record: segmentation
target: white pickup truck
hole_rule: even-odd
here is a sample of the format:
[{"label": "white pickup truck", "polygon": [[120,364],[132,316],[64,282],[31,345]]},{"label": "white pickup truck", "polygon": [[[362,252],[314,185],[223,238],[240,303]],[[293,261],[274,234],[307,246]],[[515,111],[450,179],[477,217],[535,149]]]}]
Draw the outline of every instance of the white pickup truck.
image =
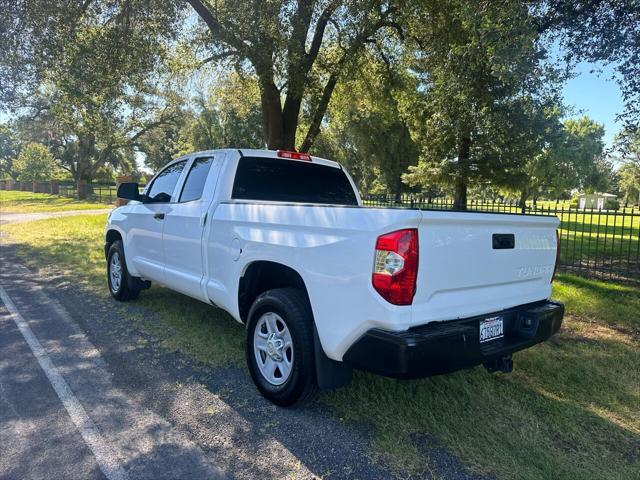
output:
[{"label": "white pickup truck", "polygon": [[245,347],[249,371],[260,392],[277,405],[286,406],[302,403],[317,390],[349,384],[353,367],[396,378],[417,378],[484,364],[491,371],[511,371],[511,354],[548,339],[561,327],[564,305],[549,300],[558,251],[557,217],[364,207],[353,181],[339,163],[294,152],[228,149],[193,153],[169,163],[140,193],[136,183],[121,184],[117,196],[130,201],[110,213],[104,238],[109,292],[118,300],[132,300],[153,281],[227,311],[234,319],[247,325]]}]

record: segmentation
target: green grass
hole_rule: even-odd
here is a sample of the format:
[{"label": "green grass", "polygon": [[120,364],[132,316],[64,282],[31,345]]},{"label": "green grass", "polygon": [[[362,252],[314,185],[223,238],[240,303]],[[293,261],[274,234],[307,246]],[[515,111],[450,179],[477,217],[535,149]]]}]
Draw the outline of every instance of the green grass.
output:
[{"label": "green grass", "polygon": [[[336,417],[372,432],[372,453],[375,458],[403,472],[428,477],[433,470],[435,449],[445,447],[476,471],[512,479],[636,479],[640,464],[640,288],[593,281],[562,274],[555,283],[554,296],[566,303],[567,314],[562,331],[552,340],[515,355],[515,371],[510,375],[486,373],[482,368],[416,381],[398,381],[357,372],[351,387],[320,395],[320,401],[328,405]],[[190,357],[213,367],[243,364],[242,342],[243,328],[222,312],[199,302],[161,288],[154,287],[133,304],[145,306],[157,314],[153,322],[141,315],[129,315],[133,326],[154,335],[170,350],[179,350]],[[20,243],[18,252],[33,269],[51,264],[100,295],[107,296],[102,245],[104,216],[81,216],[6,226],[8,233]]]},{"label": "green grass", "polygon": [[4,212],[21,213],[49,212],[58,211],[83,210],[105,208],[111,207],[102,203],[87,201],[82,201],[70,198],[53,195],[20,191],[10,191],[0,190],[0,211]]}]

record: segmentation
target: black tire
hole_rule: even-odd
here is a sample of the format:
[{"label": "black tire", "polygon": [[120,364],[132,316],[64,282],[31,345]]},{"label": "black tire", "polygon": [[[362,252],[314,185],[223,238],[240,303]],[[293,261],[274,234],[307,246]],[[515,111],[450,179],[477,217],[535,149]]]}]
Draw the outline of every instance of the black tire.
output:
[{"label": "black tire", "polygon": [[[132,287],[132,279],[127,270],[123,245],[121,240],[115,240],[109,248],[107,259],[107,277],[109,290],[113,298],[119,301],[126,301],[136,299],[139,295],[141,289]],[[120,268],[119,284],[117,281],[112,281],[112,270],[114,257],[117,258]]]},{"label": "black tire", "polygon": [[[318,390],[315,367],[313,327],[313,318],[310,306],[305,294],[301,290],[293,288],[282,288],[268,291],[257,297],[249,311],[245,341],[245,349],[248,367],[254,382],[261,394],[275,404],[284,407],[291,407],[300,406],[312,399]],[[261,371],[254,346],[254,336],[259,321],[270,312],[275,313],[284,323],[290,334],[292,342],[292,355],[290,372],[287,379],[280,385],[273,385]],[[263,358],[267,357],[258,352]]]}]

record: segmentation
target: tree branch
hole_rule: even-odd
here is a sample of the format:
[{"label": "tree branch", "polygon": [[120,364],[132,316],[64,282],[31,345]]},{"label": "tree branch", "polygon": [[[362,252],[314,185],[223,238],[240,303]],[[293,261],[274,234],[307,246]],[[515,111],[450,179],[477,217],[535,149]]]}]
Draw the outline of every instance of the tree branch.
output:
[{"label": "tree branch", "polygon": [[317,23],[311,43],[309,51],[305,56],[306,65],[310,68],[315,61],[319,53],[322,43],[326,27],[334,12],[340,4],[340,2],[336,0],[332,0],[326,7],[320,16]]},{"label": "tree branch", "polygon": [[320,127],[339,77],[344,67],[365,44],[372,41],[371,36],[388,23],[388,16],[392,11],[388,10],[385,12],[380,12],[380,18],[369,29],[365,29],[358,34],[352,43],[346,50],[335,66],[323,90],[322,95],[314,113],[311,123],[300,149],[303,152],[308,152],[320,131]]},{"label": "tree branch", "polygon": [[223,52],[209,56],[202,60],[198,63],[198,67],[201,67],[208,63],[213,62],[224,59],[237,54],[238,52],[235,50],[229,50],[224,52]]},{"label": "tree branch", "polygon": [[328,106],[339,76],[337,70],[331,74],[331,75],[324,88],[323,93],[313,116],[309,129],[301,146],[300,151],[305,153],[308,152],[320,131],[320,127]]},{"label": "tree branch", "polygon": [[244,45],[242,40],[225,30],[217,18],[205,4],[202,0],[186,0],[192,7],[198,15],[205,23],[209,29],[213,37],[218,39],[234,47],[238,51],[243,49]]}]

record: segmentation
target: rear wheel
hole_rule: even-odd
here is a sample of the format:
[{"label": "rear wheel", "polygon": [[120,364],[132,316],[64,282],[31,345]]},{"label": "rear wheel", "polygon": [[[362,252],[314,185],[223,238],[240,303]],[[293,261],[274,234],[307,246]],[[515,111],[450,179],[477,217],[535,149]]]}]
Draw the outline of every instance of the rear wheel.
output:
[{"label": "rear wheel", "polygon": [[282,288],[268,291],[260,295],[253,304],[249,313],[245,343],[246,354],[249,371],[259,391],[272,402],[280,406],[298,406],[309,400],[317,391],[315,368],[313,333],[313,320],[308,300],[302,291],[292,288]]},{"label": "rear wheel", "polygon": [[107,276],[110,293],[116,299],[120,301],[125,301],[137,298],[140,292],[140,288],[134,288],[132,284],[132,278],[128,273],[126,265],[123,246],[121,241],[117,240],[110,246],[107,261]]}]

